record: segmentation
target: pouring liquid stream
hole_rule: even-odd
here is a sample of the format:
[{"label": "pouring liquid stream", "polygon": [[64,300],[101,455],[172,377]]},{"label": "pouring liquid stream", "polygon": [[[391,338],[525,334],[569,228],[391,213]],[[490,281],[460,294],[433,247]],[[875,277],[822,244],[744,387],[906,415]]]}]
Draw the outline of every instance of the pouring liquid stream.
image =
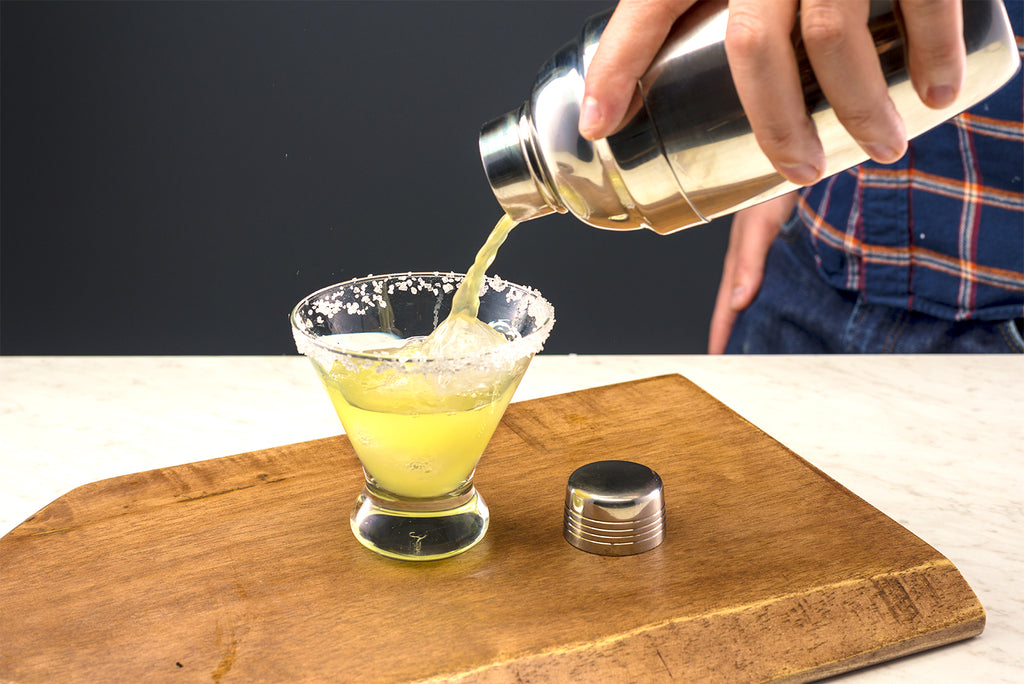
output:
[{"label": "pouring liquid stream", "polygon": [[485,322],[479,320],[479,294],[487,270],[493,262],[497,252],[517,222],[505,214],[499,220],[476,256],[464,279],[454,294],[449,315],[428,336],[409,339],[394,346],[376,346],[364,352],[395,354],[410,358],[439,358],[471,355],[485,349],[503,344],[509,340]]},{"label": "pouring liquid stream", "polygon": [[421,349],[425,356],[432,357],[461,355],[505,343],[507,339],[488,324],[478,319],[479,307],[479,293],[487,270],[493,262],[498,250],[517,223],[506,214],[499,220],[477,255],[465,278],[454,295],[450,314],[422,343]]},{"label": "pouring liquid stream", "polygon": [[[497,374],[486,367],[461,371],[455,378],[404,372],[375,364],[352,371],[341,365],[321,373],[325,387],[371,482],[396,495],[415,498],[439,496],[456,488],[470,476],[516,388],[522,370]],[[338,346],[410,360],[467,357],[510,342],[506,336],[478,318],[480,292],[487,269],[516,222],[507,215],[500,219],[480,250],[453,298],[450,314],[428,336],[402,340],[388,334],[364,333],[338,335]],[[466,382],[477,373],[481,379],[468,384],[474,389],[452,393],[446,383]]]}]

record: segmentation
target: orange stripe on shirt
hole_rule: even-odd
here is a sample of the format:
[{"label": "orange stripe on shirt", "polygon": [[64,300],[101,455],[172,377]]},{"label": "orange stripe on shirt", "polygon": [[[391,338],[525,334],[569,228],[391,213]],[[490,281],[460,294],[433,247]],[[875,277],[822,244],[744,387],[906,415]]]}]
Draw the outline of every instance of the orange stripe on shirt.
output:
[{"label": "orange stripe on shirt", "polygon": [[836,228],[815,212],[801,197],[800,210],[812,220],[804,222],[814,236],[832,246],[846,251],[868,262],[902,265],[909,264],[967,278],[974,282],[979,282],[1013,291],[1024,291],[1024,277],[1016,271],[972,263],[949,255],[919,247],[897,247],[867,244],[860,239]]},{"label": "orange stripe on shirt", "polygon": [[997,139],[1019,142],[1024,141],[1024,122],[1018,122],[981,116],[973,113],[966,112],[955,117],[973,133]]},{"label": "orange stripe on shirt", "polygon": [[[929,173],[917,169],[863,168],[861,174],[861,183],[866,187],[910,188],[917,187],[939,195],[954,198],[964,197],[965,181]],[[1024,194],[986,186],[980,186],[973,189],[977,194],[977,198],[982,204],[1009,209],[1019,209],[1024,207]]]}]

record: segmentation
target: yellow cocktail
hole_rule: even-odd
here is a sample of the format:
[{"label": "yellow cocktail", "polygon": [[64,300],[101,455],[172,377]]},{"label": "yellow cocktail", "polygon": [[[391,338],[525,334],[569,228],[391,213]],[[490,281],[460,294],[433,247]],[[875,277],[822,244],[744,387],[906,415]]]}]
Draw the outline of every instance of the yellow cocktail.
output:
[{"label": "yellow cocktail", "polygon": [[[474,470],[534,354],[539,351],[553,324],[553,309],[536,291],[490,278],[482,286],[478,315],[454,322],[446,317],[461,275],[416,273],[363,278],[327,288],[304,299],[291,314],[298,350],[309,357],[325,387],[366,474],[366,483],[352,516],[352,528],[359,542],[387,556],[410,559],[436,559],[463,552],[482,538],[488,523],[488,510],[473,485]],[[433,332],[440,326],[461,326],[441,346]]]},{"label": "yellow cocktail", "polygon": [[[368,476],[376,486],[398,496],[412,498],[439,497],[454,491],[471,477],[476,465],[512,396],[529,360],[522,360],[510,373],[503,370],[482,387],[464,388],[460,391],[447,391],[438,387],[431,376],[408,367],[395,367],[386,362],[373,363],[354,369],[336,361],[330,370],[317,366],[317,370],[337,413]],[[346,344],[345,335],[324,339],[329,343]]]}]

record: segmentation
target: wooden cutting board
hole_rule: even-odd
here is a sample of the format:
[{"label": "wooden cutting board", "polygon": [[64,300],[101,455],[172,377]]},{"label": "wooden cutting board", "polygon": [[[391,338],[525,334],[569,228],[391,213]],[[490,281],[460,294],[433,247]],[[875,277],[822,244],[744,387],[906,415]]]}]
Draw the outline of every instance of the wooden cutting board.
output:
[{"label": "wooden cutting board", "polygon": [[[954,566],[938,552],[679,375],[666,376],[512,404],[479,466],[475,484],[491,507],[492,525],[480,545],[453,559],[422,564],[389,560],[360,547],[349,531],[348,516],[363,475],[344,435],[111,479],[77,488],[43,509],[0,541],[0,680],[7,682],[396,682],[430,680],[505,682],[807,681],[976,635],[984,629],[984,609]],[[668,532],[664,544],[642,555],[611,558],[582,553],[563,540],[561,530],[565,482],[578,465],[609,458],[638,461],[656,469],[664,479]]]}]

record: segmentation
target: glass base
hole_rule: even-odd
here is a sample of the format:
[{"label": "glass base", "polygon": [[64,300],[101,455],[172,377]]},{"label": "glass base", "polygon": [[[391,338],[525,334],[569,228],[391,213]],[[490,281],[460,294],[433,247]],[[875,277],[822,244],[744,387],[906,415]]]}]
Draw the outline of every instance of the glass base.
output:
[{"label": "glass base", "polygon": [[438,500],[402,499],[381,491],[368,483],[358,498],[350,518],[351,528],[357,540],[370,550],[388,557],[403,560],[423,561],[443,559],[462,553],[478,543],[485,535],[489,522],[489,510],[470,481],[462,491]]}]

